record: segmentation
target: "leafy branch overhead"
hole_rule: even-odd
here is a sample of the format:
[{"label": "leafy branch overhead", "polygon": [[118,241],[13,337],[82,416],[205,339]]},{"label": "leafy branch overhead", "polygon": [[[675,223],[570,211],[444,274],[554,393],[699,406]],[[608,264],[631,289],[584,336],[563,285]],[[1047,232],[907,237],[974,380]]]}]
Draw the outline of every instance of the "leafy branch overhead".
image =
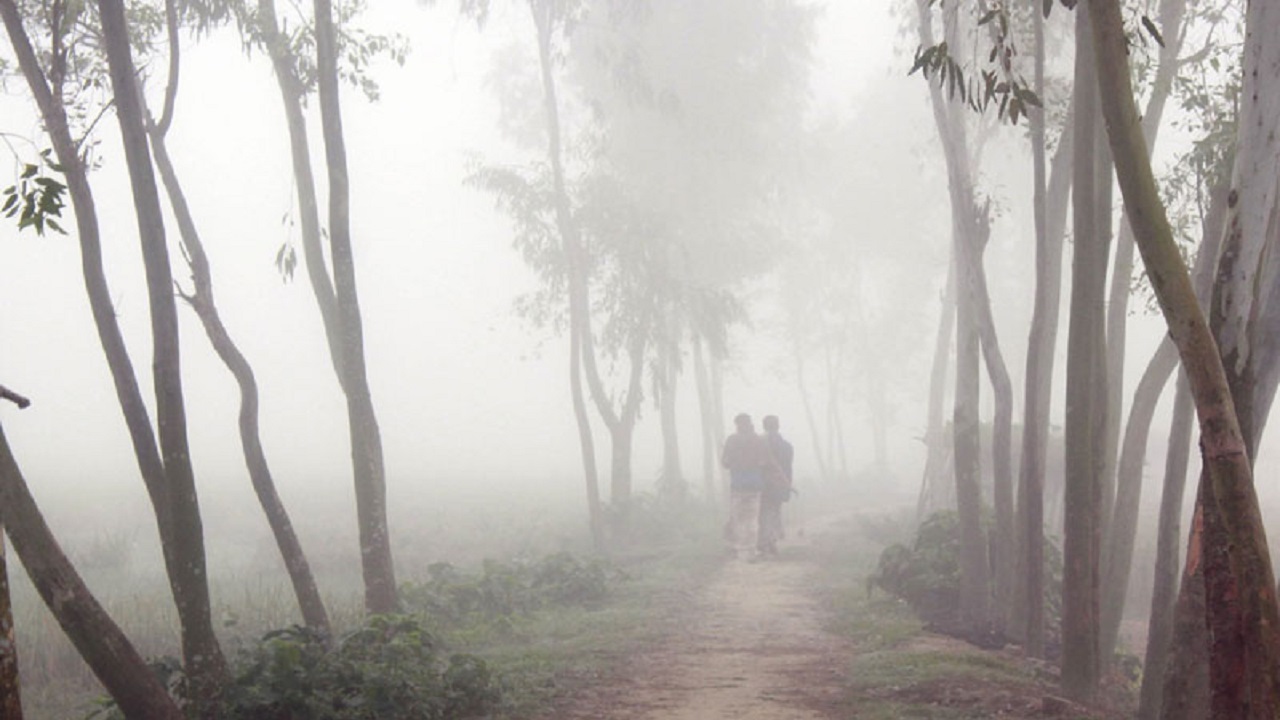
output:
[{"label": "leafy branch overhead", "polygon": [[45,149],[40,153],[41,159],[39,164],[25,163],[17,181],[3,191],[4,201],[0,210],[6,218],[16,218],[19,231],[32,226],[38,235],[44,236],[46,227],[62,234],[66,234],[57,219],[62,217],[67,188],[65,184],[45,174],[44,168],[60,173],[63,169],[51,159],[51,149]]}]

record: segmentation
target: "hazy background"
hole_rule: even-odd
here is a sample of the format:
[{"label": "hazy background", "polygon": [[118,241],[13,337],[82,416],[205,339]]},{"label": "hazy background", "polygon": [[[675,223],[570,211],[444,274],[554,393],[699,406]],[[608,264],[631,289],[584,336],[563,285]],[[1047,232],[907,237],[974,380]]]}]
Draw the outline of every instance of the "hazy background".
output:
[{"label": "hazy background", "polygon": [[[374,105],[344,86],[343,109],[352,179],[352,224],[370,380],[384,440],[393,531],[440,521],[443,498],[570,499],[583,505],[581,469],[568,391],[567,340],[516,319],[511,303],[537,281],[511,246],[512,228],[488,194],[462,184],[472,158],[500,159],[514,151],[499,133],[498,103],[488,83],[496,52],[512,42],[530,43],[528,9],[499,3],[482,32],[444,3],[429,8],[410,0],[377,0],[362,19],[369,31],[405,34],[412,48],[404,67],[383,60],[373,71],[383,95]],[[168,142],[211,256],[218,307],[259,376],[265,446],[285,501],[292,508],[341,510],[319,524],[294,516],[304,535],[338,544],[354,557],[354,521],[344,404],[330,365],[315,303],[304,276],[284,283],[273,261],[282,243],[298,241],[286,134],[274,77],[264,57],[246,57],[234,32],[224,31],[185,46],[176,120]],[[890,466],[884,477],[862,478],[911,496],[919,482],[927,375],[950,239],[945,179],[923,80],[905,75],[914,41],[902,36],[890,0],[833,0],[822,5],[810,82],[809,124],[854,126],[858,162],[847,166],[850,212],[863,217],[853,242],[868,243],[902,264],[869,303],[902,316],[892,351]],[[30,410],[0,407],[0,418],[30,483],[60,532],[143,522],[149,510],[86,301],[73,237],[24,235],[0,225],[0,381],[34,399]],[[237,390],[188,309],[181,308],[183,367],[195,469],[210,533],[267,533],[245,475],[236,427]],[[1021,127],[990,139],[981,177],[1000,208],[987,262],[1000,336],[1019,408],[1032,284],[1029,166]],[[726,413],[778,414],[796,447],[799,487],[815,472],[773,284],[768,278],[749,286],[750,323],[735,329],[724,395]],[[99,132],[102,168],[93,174],[112,292],[141,383],[149,387],[148,311],[134,219],[114,118],[106,118]],[[656,411],[650,400],[637,433],[634,469],[638,491],[650,487],[660,466]],[[701,463],[693,382],[688,372],[680,384],[684,472],[698,488]],[[0,127],[16,136],[41,137],[23,84],[11,79],[0,102]],[[845,422],[854,473],[869,464],[868,420],[858,388],[849,389]],[[1158,319],[1139,313],[1130,326],[1129,387],[1163,331]],[[598,431],[598,464],[607,472],[607,443]],[[1164,430],[1157,420],[1151,446],[1163,447]],[[1054,415],[1061,420],[1062,382],[1058,377]],[[867,348],[882,348],[882,338],[867,337]],[[1060,374],[1066,339],[1058,343]]]}]

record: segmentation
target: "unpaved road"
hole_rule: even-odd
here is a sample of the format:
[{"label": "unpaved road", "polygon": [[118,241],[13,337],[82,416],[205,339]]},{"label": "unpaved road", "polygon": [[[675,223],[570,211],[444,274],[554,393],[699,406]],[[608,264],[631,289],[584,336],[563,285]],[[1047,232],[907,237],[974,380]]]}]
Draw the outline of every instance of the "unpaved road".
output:
[{"label": "unpaved road", "polygon": [[693,597],[677,628],[664,643],[634,659],[626,675],[580,696],[561,717],[633,720],[808,720],[835,717],[850,656],[848,643],[822,629],[822,610],[805,586],[816,569],[807,538],[794,536],[782,545],[780,556],[754,563],[729,560]]}]

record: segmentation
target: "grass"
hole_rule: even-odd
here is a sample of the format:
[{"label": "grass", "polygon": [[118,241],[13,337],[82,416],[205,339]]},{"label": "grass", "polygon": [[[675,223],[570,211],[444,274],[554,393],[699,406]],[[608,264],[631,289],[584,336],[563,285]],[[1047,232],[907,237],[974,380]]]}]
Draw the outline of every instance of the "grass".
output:
[{"label": "grass", "polygon": [[[905,603],[869,586],[867,581],[884,546],[901,540],[890,529],[911,526],[896,512],[858,517],[836,527],[815,547],[823,571],[812,580],[824,602],[827,629],[850,640],[854,650],[849,666],[844,712],[860,720],[895,720],[901,718],[925,718],[947,720],[1041,717],[1043,697],[1059,693],[1051,668],[1022,658],[1016,650],[986,651],[928,631]],[[1098,714],[1068,712],[1059,717],[1097,718]]]},{"label": "grass", "polygon": [[[450,650],[480,655],[490,663],[505,690],[500,716],[514,718],[539,715],[580,686],[619,672],[630,654],[661,637],[686,593],[719,561],[718,514],[697,506],[678,513],[645,500],[636,515],[636,550],[621,552],[609,559],[615,570],[608,597],[595,607],[549,607],[493,627],[459,627],[443,633]],[[584,551],[585,533],[564,530],[581,524],[576,506],[535,508],[512,501],[509,506],[459,509],[442,503],[429,512],[415,508],[415,521],[398,534],[396,554],[402,582],[425,576],[427,564],[445,559],[463,568],[474,567],[483,558],[528,559],[559,550]],[[178,655],[177,621],[157,550],[136,523],[123,523],[119,530],[96,528],[66,544],[96,595],[146,657]],[[240,531],[229,544],[210,541],[210,572],[215,618],[226,654],[232,658],[267,631],[300,622],[292,592],[264,529],[257,535]],[[25,709],[29,720],[63,720],[86,717],[103,691],[26,581],[25,574],[14,566],[15,610]],[[363,618],[361,587],[353,537],[313,543],[312,563],[337,632],[355,628]]]}]

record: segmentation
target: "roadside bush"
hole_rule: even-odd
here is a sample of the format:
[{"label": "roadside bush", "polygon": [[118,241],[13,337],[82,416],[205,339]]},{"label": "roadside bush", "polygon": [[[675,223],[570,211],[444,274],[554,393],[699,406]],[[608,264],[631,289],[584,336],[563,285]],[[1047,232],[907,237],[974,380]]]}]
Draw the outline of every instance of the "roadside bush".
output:
[{"label": "roadside bush", "polygon": [[445,656],[434,637],[410,616],[384,615],[371,617],[364,626],[342,637],[330,648],[317,633],[298,626],[269,633],[245,653],[233,683],[225,695],[224,717],[240,720],[439,720],[482,716],[499,698],[493,679],[483,660],[462,653]]},{"label": "roadside bush", "polygon": [[549,555],[535,562],[502,562],[494,560],[485,560],[478,574],[464,572],[449,563],[436,563],[428,567],[428,577],[423,581],[406,583],[401,590],[401,601],[414,612],[421,614],[432,627],[453,628],[490,624],[501,624],[550,606],[589,607],[602,602],[608,594],[610,573],[604,562],[595,559],[583,560],[567,552]]},{"label": "roadside bush", "polygon": [[[920,525],[913,545],[894,544],[883,551],[879,559],[877,570],[868,579],[868,590],[876,586],[907,603],[920,619],[940,631],[950,633],[962,627],[958,614],[960,580],[958,515],[953,511],[940,511],[930,516]],[[1045,539],[1045,606],[1047,647],[1051,655],[1060,647],[1062,556],[1058,545],[1050,538]]]}]

